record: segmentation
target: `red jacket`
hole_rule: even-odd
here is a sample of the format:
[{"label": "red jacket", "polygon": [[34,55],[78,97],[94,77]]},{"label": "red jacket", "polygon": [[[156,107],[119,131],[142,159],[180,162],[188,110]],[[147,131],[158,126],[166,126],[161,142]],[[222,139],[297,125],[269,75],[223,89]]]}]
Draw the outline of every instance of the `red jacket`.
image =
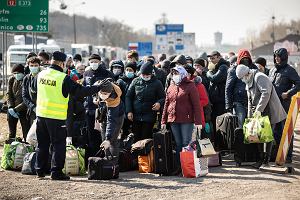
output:
[{"label": "red jacket", "polygon": [[201,83],[196,83],[196,86],[198,90],[200,102],[200,107],[201,119],[202,127],[205,127],[205,120],[203,107],[207,105],[209,101],[207,93],[205,88],[203,84]]},{"label": "red jacket", "polygon": [[194,82],[190,81],[185,78],[178,86],[172,82],[167,91],[165,103],[162,118],[162,124],[165,124],[169,122],[184,123],[195,123],[195,125],[201,125],[201,120],[199,94]]}]

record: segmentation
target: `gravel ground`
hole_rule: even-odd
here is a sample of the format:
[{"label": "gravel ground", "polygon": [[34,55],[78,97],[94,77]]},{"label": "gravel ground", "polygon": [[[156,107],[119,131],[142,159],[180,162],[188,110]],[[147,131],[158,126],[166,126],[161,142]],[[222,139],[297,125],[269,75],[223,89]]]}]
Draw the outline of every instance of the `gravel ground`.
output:
[{"label": "gravel ground", "polygon": [[[259,171],[246,166],[237,168],[234,162],[230,158],[225,158],[222,167],[210,168],[209,174],[206,177],[191,179],[180,177],[163,177],[153,174],[140,174],[136,171],[120,173],[120,178],[116,180],[102,181],[88,181],[86,176],[80,177],[73,176],[70,181],[52,181],[49,176],[42,180],[37,179],[35,176],[23,175],[20,172],[0,170],[0,199],[35,199],[35,200],[48,199],[146,199],[225,199],[300,199],[299,195],[300,181],[300,137],[298,136],[295,143],[295,160],[293,165],[295,170],[294,174],[280,174],[264,172]],[[7,133],[7,124],[5,114],[0,114],[1,133],[0,138],[5,139],[4,133]],[[0,146],[0,155],[2,155],[2,150],[3,146]]]}]

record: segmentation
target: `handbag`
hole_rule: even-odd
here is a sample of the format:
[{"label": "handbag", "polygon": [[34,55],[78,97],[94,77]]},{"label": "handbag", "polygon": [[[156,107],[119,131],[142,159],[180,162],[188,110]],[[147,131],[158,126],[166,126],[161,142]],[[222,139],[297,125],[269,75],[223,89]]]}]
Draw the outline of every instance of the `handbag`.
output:
[{"label": "handbag", "polygon": [[261,117],[257,117],[249,118],[245,119],[245,121],[243,125],[244,141],[245,144],[252,143],[267,143],[275,140],[274,139],[274,138],[270,121],[268,116],[259,116]]},{"label": "handbag", "polygon": [[113,156],[108,148],[107,150],[106,150],[102,148],[97,152],[96,156],[101,156],[99,157],[90,157],[88,160],[88,180],[102,180],[117,179],[119,176],[119,169],[118,160],[117,156]]},{"label": "handbag", "polygon": [[197,128],[197,133],[196,138],[201,152],[201,156],[211,156],[216,154],[216,151],[215,151],[213,146],[209,138],[199,139],[201,138],[199,134],[199,130]]}]

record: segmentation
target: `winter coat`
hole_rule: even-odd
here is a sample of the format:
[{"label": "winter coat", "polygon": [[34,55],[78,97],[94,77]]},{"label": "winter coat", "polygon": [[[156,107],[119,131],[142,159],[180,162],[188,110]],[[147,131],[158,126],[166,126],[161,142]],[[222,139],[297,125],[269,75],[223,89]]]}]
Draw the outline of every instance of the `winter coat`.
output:
[{"label": "winter coat", "polygon": [[156,67],[154,67],[154,71],[153,69],[155,77],[161,82],[163,86],[165,86],[167,77],[167,74],[163,70]]},{"label": "winter coat", "polygon": [[152,111],[153,104],[160,103],[161,108],[164,104],[165,94],[163,86],[159,80],[153,75],[149,81],[145,81],[140,77],[135,78],[132,82],[129,87],[126,95],[125,100],[126,113],[133,112],[133,121],[140,121],[154,123],[157,117],[157,111]]},{"label": "winter coat", "polygon": [[199,98],[199,94],[194,82],[190,81],[185,78],[179,85],[175,85],[173,80],[167,91],[166,99],[162,116],[161,124],[172,123],[194,123],[197,125],[201,125],[202,123],[200,110],[201,110],[200,102]]},{"label": "winter coat", "polygon": [[131,83],[136,76],[133,78],[129,78],[124,75],[122,76],[117,80],[117,84],[120,88],[122,92],[121,99],[125,104],[125,97],[130,84],[131,84]]},{"label": "winter coat", "polygon": [[[83,86],[91,86],[96,82],[99,80],[102,80],[106,78],[110,78],[114,79],[114,77],[113,73],[108,70],[101,65],[99,65],[98,69],[94,71],[94,70],[91,69],[85,72],[84,71],[83,77],[84,81],[83,82]],[[96,107],[96,106],[93,102],[93,98],[92,96],[88,96],[85,101],[84,104],[85,109],[88,110],[95,111]]]},{"label": "winter coat", "polygon": [[21,81],[16,80],[14,76],[11,76],[8,81],[8,90],[7,94],[8,100],[7,99],[8,108],[14,108],[16,112],[26,112],[27,108],[23,100],[22,95],[22,87],[23,83],[21,79]]},{"label": "winter coat", "polygon": [[[274,67],[270,70],[269,75],[270,79],[274,86],[278,96],[286,112],[288,112],[291,101],[291,97],[300,91],[300,78],[298,74],[294,68],[287,64],[288,54],[288,52],[284,49],[280,49],[278,50],[277,50],[281,59],[281,64],[279,65],[275,64],[275,67]],[[288,94],[288,98],[286,99],[282,99],[282,93],[284,93],[287,92]]]},{"label": "winter coat", "polygon": [[24,78],[23,81],[22,92],[22,96],[24,104],[25,104],[31,113],[36,106],[37,94],[37,76],[33,77],[31,74],[27,74]]},{"label": "winter coat", "polygon": [[213,104],[218,103],[225,104],[225,87],[227,75],[228,66],[228,62],[221,58],[219,62],[216,65],[214,70],[210,71],[207,72],[207,78],[209,79],[210,83],[209,89],[208,91],[210,99],[212,103]]},{"label": "winter coat", "polygon": [[255,111],[259,111],[261,112],[263,116],[268,115],[270,119],[271,124],[275,124],[285,119],[287,114],[281,104],[274,87],[268,77],[264,73],[258,72],[256,69],[253,75],[253,83],[251,86],[247,85],[246,87],[248,95],[248,117],[251,117]]},{"label": "winter coat", "polygon": [[209,101],[208,95],[206,91],[205,86],[201,83],[202,82],[198,80],[201,78],[197,77],[196,77],[192,80],[194,81],[197,88],[199,94],[200,104],[201,121],[202,126],[205,127],[205,123],[206,123],[205,121],[204,110],[203,108],[208,105]]}]

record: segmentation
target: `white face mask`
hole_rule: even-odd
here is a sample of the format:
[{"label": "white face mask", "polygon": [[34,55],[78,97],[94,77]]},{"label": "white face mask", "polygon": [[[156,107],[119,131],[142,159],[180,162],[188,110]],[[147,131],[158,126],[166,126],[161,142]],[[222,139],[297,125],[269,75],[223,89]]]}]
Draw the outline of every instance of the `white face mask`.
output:
[{"label": "white face mask", "polygon": [[121,74],[122,72],[122,70],[120,69],[113,69],[113,74],[117,76]]},{"label": "white face mask", "polygon": [[102,100],[105,100],[109,98],[110,94],[105,94],[105,95],[100,93],[100,95],[99,95]]},{"label": "white face mask", "polygon": [[99,64],[97,63],[90,63],[91,69],[95,71],[96,70],[98,69]]},{"label": "white face mask", "polygon": [[178,73],[178,75],[173,75],[172,78],[176,85],[180,83],[181,81],[181,77]]},{"label": "white face mask", "polygon": [[142,74],[141,77],[144,81],[149,81],[151,78],[151,76],[147,77],[144,77]]}]

